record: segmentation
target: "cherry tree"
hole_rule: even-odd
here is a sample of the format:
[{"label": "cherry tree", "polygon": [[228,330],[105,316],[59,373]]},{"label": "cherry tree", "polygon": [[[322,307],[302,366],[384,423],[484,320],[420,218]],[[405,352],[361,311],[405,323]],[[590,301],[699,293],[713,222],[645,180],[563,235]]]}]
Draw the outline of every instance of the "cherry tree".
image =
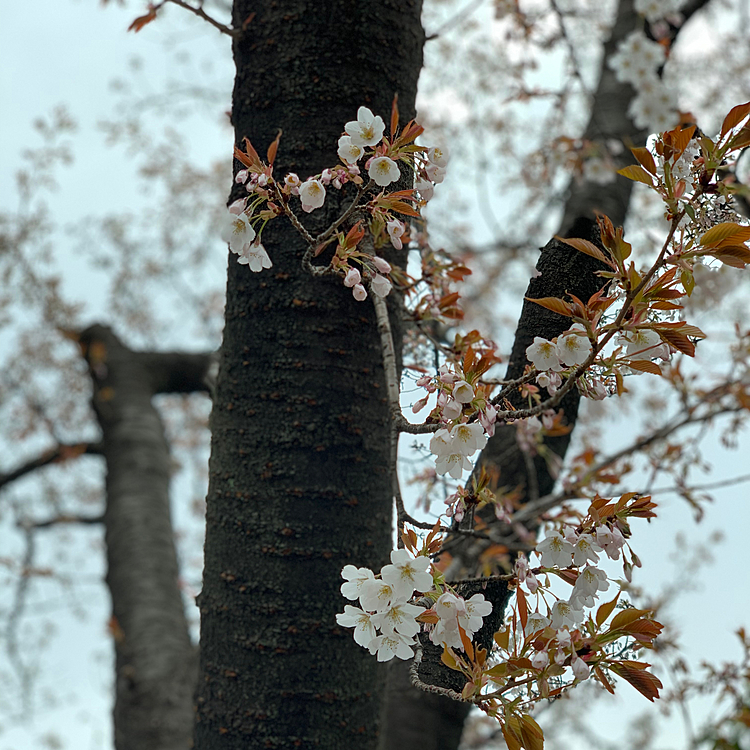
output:
[{"label": "cherry tree", "polygon": [[[746,265],[750,232],[740,212],[744,191],[733,167],[747,142],[749,105],[727,107],[718,133],[706,134],[681,118],[664,78],[664,63],[677,36],[704,3],[660,4],[620,1],[607,39],[587,124],[579,140],[556,139],[553,151],[579,174],[568,186],[559,227],[543,250],[527,291],[511,353],[504,359],[487,334],[447,327],[462,317],[461,286],[472,270],[434,245],[421,216],[449,165],[449,146],[434,143],[415,117],[424,38],[420,2],[262,4],[237,0],[226,24],[197,6],[174,1],[230,37],[237,70],[231,112],[236,148],[228,209],[218,221],[229,251],[224,330],[219,355],[134,350],[102,324],[77,329],[50,280],[46,313],[64,339],[76,341],[87,365],[101,440],[77,443],[56,437],[55,447],[3,474],[5,486],[56,461],[91,454],[103,456],[107,466],[105,514],[24,522],[30,551],[38,530],[70,521],[104,523],[115,657],[115,744],[117,748],[350,747],[456,747],[471,705],[496,721],[508,747],[542,747],[541,729],[530,713],[533,706],[590,679],[611,691],[620,677],[653,701],[662,687],[642,657],[662,629],[651,611],[629,605],[597,564],[600,556],[621,562],[625,580],[638,565],[637,523],[654,515],[655,503],[628,479],[622,458],[658,446],[682,428],[747,410],[741,353],[731,374],[711,390],[686,382],[678,356],[692,356],[703,331],[680,314],[705,264]],[[180,590],[169,504],[169,449],[154,395],[200,391],[211,394],[211,441],[199,650],[192,644]],[[685,415],[613,456],[581,453],[556,485],[582,397],[601,402],[623,395],[636,372],[666,381],[682,396]],[[404,507],[397,471],[398,433],[427,435],[435,464],[423,476],[430,493],[454,480],[438,521],[414,518]],[[621,232],[635,181],[647,185],[662,204],[659,243],[631,245]],[[565,15],[555,4],[538,13],[498,2],[497,13],[528,34],[557,18],[556,41],[573,49]],[[399,385],[410,371],[419,390],[412,422],[403,415]],[[147,34],[166,2],[134,20],[132,30]],[[22,247],[34,225],[20,223],[7,242]],[[547,582],[551,576],[569,587],[565,596]],[[392,551],[393,511],[399,547]]]}]

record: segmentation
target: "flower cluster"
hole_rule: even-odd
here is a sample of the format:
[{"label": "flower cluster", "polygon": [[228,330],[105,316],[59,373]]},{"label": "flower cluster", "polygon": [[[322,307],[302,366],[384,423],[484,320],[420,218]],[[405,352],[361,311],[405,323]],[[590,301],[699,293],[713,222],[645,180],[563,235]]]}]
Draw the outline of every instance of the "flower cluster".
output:
[{"label": "flower cluster", "polygon": [[266,251],[261,244],[252,223],[252,216],[242,210],[236,213],[238,206],[233,204],[235,211],[230,206],[230,212],[221,234],[223,240],[229,244],[230,251],[238,255],[239,264],[247,264],[253,272],[259,272],[263,269],[272,267],[272,263]]},{"label": "flower cluster", "polygon": [[555,393],[562,383],[562,379],[559,373],[565,368],[578,366],[587,360],[592,350],[592,346],[585,329],[581,324],[574,324],[571,328],[552,341],[536,336],[533,343],[526,348],[526,357],[538,371],[537,381],[540,386],[547,389],[551,393]]},{"label": "flower cluster", "polygon": [[[349,600],[359,600],[360,607],[346,605],[343,612],[336,616],[338,624],[344,627],[353,627],[355,642],[367,649],[381,661],[388,661],[395,656],[401,659],[411,658],[421,626],[419,620],[432,623],[430,638],[435,642],[462,648],[460,633],[461,628],[469,637],[482,626],[482,618],[491,612],[491,604],[485,601],[483,595],[477,593],[467,601],[449,591],[441,593],[433,589],[433,577],[430,571],[430,560],[425,554],[413,558],[406,549],[396,549],[391,552],[391,564],[384,566],[378,578],[370,569],[347,565],[341,570],[345,582],[341,587],[341,593]],[[429,610],[409,602],[415,591],[430,595],[437,603]]]},{"label": "flower cluster", "polygon": [[[638,93],[629,106],[628,113],[638,128],[649,128],[654,132],[665,130],[675,125],[678,121],[677,104],[674,95],[674,88],[666,85],[657,73],[666,60],[666,49],[662,44],[648,39],[643,31],[635,31],[620,43],[616,53],[609,59],[608,64],[615,72],[617,79],[622,82],[631,83]],[[664,5],[660,1],[655,5]]]}]

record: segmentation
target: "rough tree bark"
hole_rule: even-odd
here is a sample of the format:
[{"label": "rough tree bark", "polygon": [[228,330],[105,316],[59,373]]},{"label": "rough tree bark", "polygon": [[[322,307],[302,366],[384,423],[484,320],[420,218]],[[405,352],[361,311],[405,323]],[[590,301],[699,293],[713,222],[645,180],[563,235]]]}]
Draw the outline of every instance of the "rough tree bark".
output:
[{"label": "rough tree bark", "polygon": [[[348,562],[380,568],[391,550],[392,476],[389,417],[381,354],[372,305],[356,303],[338,279],[311,277],[300,264],[304,243],[286,221],[271,224],[262,238],[275,266],[259,275],[233,261],[229,266],[225,326],[211,427],[212,435],[203,590],[199,598],[202,625],[195,747],[199,750],[268,748],[375,749],[386,672],[334,622],[342,607],[340,570]],[[233,15],[235,28],[250,18],[248,32],[233,44],[237,73],[231,114],[238,146],[246,135],[262,154],[281,128],[283,132],[275,174],[295,171],[302,179],[333,162],[342,127],[364,104],[387,119],[395,92],[404,118],[412,117],[422,55],[421,0],[346,0],[235,1]],[[315,229],[339,214],[333,189],[323,209],[304,219]]]},{"label": "rough tree bark", "polygon": [[82,333],[79,340],[94,384],[92,403],[102,431],[101,450],[107,465],[105,525],[108,570],[106,581],[112,598],[112,628],[116,657],[114,723],[116,750],[184,750],[189,746],[192,718],[192,697],[197,676],[197,658],[194,645],[190,642],[182,598],[178,585],[178,568],[169,508],[170,457],[161,419],[151,400],[154,393],[206,391],[205,377],[210,363],[209,355],[135,352],[124,346],[108,328],[94,325]]}]

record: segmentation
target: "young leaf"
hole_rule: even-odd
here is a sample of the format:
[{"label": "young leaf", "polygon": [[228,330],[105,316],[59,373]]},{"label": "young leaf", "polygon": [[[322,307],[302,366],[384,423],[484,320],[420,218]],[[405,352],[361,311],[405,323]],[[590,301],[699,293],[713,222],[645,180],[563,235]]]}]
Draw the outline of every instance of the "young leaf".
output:
[{"label": "young leaf", "polygon": [[611,663],[610,668],[613,672],[627,681],[637,690],[652,702],[659,697],[659,691],[663,686],[659,679],[645,669],[650,665],[637,662],[623,662],[619,663]]},{"label": "young leaf", "polygon": [[608,618],[614,609],[619,598],[620,593],[619,591],[615,598],[609,602],[602,604],[598,609],[596,615],[596,622],[597,626],[601,626]]},{"label": "young leaf", "polygon": [[617,171],[617,173],[631,180],[643,183],[651,187],[653,183],[652,179],[648,172],[640,165],[630,165]]},{"label": "young leaf", "polygon": [[525,297],[525,299],[548,309],[561,315],[569,317],[573,315],[572,310],[569,304],[562,300],[554,297],[534,298]]},{"label": "young leaf", "polygon": [[742,226],[732,222],[723,222],[714,226],[703,234],[699,241],[700,245],[704,247],[714,245],[721,241],[731,237],[734,245],[737,242],[744,242],[750,239],[750,227]]},{"label": "young leaf", "polygon": [[647,372],[652,374],[659,375],[663,374],[659,365],[649,360],[628,360],[628,365],[631,369],[643,372]]},{"label": "young leaf", "polygon": [[273,165],[282,133],[280,128],[275,139],[269,146],[267,152],[267,160],[269,165]]},{"label": "young leaf", "polygon": [[391,116],[390,123],[390,129],[391,137],[394,138],[397,130],[399,118],[398,99],[398,93],[396,92],[393,99],[392,104]]},{"label": "young leaf", "polygon": [[522,627],[525,631],[528,617],[528,609],[525,596],[520,586],[516,588],[516,594],[518,605],[518,612]]},{"label": "young leaf", "polygon": [[652,175],[656,175],[657,172],[655,163],[651,153],[646,147],[640,147],[636,148],[631,148],[631,152],[636,159],[644,168],[648,172]]},{"label": "young leaf", "polygon": [[139,32],[144,26],[156,19],[156,10],[152,7],[147,14],[136,18],[126,30],[129,31]]},{"label": "young leaf", "polygon": [[563,238],[555,235],[555,239],[574,248],[579,251],[584,253],[601,261],[612,267],[612,263],[596,245],[588,240],[577,238]]},{"label": "young leaf", "polygon": [[723,121],[720,133],[720,137],[722,137],[750,114],[750,102],[749,102],[735,106],[731,109]]}]

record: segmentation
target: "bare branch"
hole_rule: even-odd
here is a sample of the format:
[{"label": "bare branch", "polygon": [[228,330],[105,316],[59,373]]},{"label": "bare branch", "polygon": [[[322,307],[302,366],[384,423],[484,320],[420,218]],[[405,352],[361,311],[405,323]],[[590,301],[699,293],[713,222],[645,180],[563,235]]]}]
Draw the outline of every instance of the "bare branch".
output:
[{"label": "bare branch", "polygon": [[54,448],[48,450],[36,457],[26,462],[10,472],[0,475],[0,488],[38,469],[53,463],[58,463],[84,455],[102,455],[103,447],[101,443],[79,443],[75,444],[60,444]]}]

